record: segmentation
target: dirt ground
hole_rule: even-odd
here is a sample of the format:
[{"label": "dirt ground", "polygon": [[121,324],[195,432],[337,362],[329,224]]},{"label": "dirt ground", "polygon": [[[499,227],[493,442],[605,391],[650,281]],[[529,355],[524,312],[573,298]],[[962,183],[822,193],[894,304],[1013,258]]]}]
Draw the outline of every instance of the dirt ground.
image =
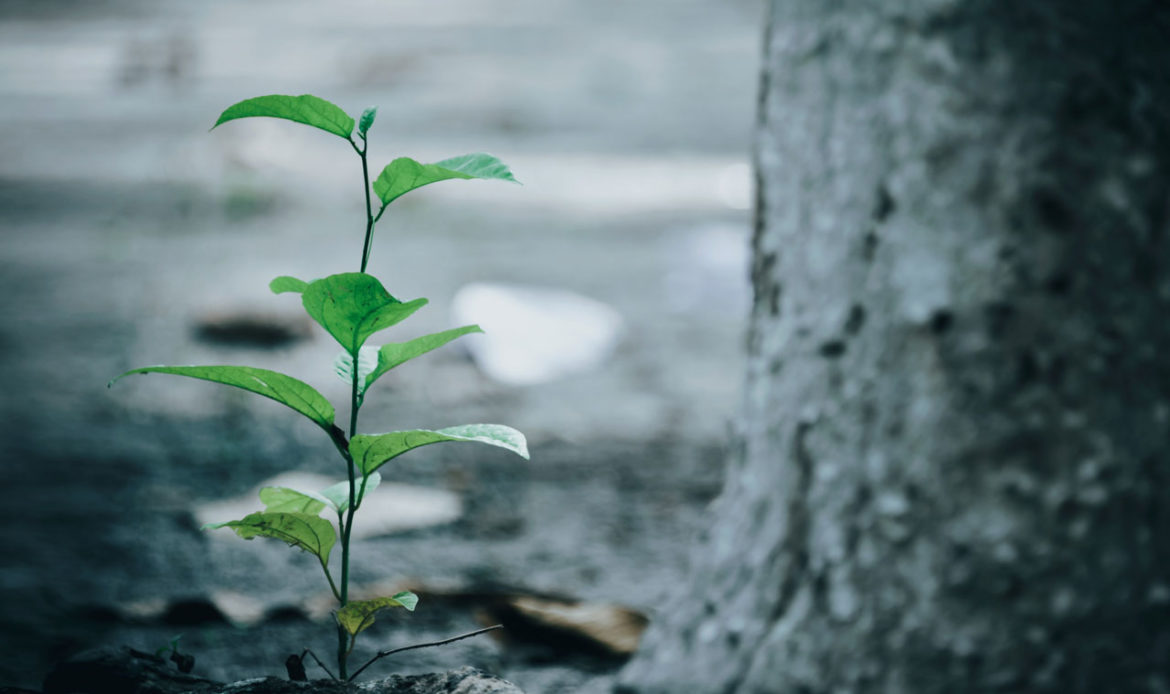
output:
[{"label": "dirt ground", "polygon": [[[365,635],[357,655],[476,629],[500,594],[547,594],[626,605],[652,615],[685,572],[688,547],[721,483],[725,436],[736,410],[741,379],[741,339],[747,305],[748,165],[762,6],[750,0],[538,0],[195,2],[2,0],[0,6],[0,254],[0,410],[5,522],[0,528],[0,684],[36,686],[52,661],[86,646],[120,642],[151,651],[179,633],[201,676],[224,679],[282,673],[285,656],[306,646],[328,655],[334,634],[303,607],[324,588],[312,558],[276,543],[208,537],[193,519],[196,503],[236,496],[285,469],[344,476],[327,438],[284,408],[239,391],[157,375],[104,386],[127,368],[152,364],[236,363],[287,371],[344,403],[348,388],[330,372],[335,348],[323,333],[276,346],[208,339],[198,325],[242,314],[300,330],[298,302],[269,294],[266,282],[280,274],[310,277],[357,269],[363,226],[358,158],[337,138],[289,123],[248,120],[206,132],[224,106],[263,93],[316,93],[355,113],[372,103],[381,107],[370,144],[375,168],[401,154],[431,161],[470,151],[490,151],[509,163],[524,186],[476,182],[441,183],[395,203],[379,227],[370,268],[397,297],[427,296],[432,303],[389,339],[399,340],[452,326],[450,303],[458,288],[478,280],[567,289],[610,304],[625,320],[620,344],[600,367],[523,388],[491,381],[457,345],[429,355],[378,383],[362,412],[363,430],[375,431],[487,421],[514,425],[530,438],[531,463],[483,446],[433,446],[397,460],[387,479],[456,492],[465,512],[456,522],[360,541],[355,548],[355,582],[393,582],[418,589],[424,599],[414,615],[385,617]],[[370,673],[418,672],[472,664],[497,672],[531,692],[604,691],[621,662],[555,644],[482,638],[378,664]],[[208,605],[227,593],[261,617],[233,622]]]}]

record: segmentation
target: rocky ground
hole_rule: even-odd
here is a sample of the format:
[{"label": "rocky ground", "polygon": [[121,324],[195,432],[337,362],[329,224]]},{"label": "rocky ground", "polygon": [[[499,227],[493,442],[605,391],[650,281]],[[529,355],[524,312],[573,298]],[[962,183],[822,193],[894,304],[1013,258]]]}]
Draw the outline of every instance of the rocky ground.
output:
[{"label": "rocky ground", "polygon": [[564,630],[532,627],[531,612],[563,613],[596,603],[630,608],[599,613],[633,633],[685,572],[687,544],[720,484],[725,434],[739,398],[741,334],[746,307],[747,167],[761,8],[749,0],[653,0],[636,4],[572,0],[351,2],[44,2],[0,1],[0,309],[0,426],[6,523],[0,526],[0,683],[36,687],[50,663],[81,648],[114,642],[152,651],[176,635],[197,660],[195,675],[220,680],[282,674],[287,654],[307,646],[326,654],[333,642],[313,560],[274,542],[247,542],[198,530],[199,505],[236,497],[287,469],[341,477],[329,440],[280,406],[237,391],[155,375],[104,387],[111,375],[146,364],[238,363],[288,371],[344,403],[347,387],[330,373],[335,347],[301,318],[295,300],[269,295],[265,284],[279,273],[308,277],[356,269],[362,230],[359,168],[347,144],[322,133],[282,122],[240,122],[206,133],[223,106],[262,93],[317,93],[356,113],[370,103],[381,106],[370,149],[377,166],[400,154],[430,161],[468,151],[490,151],[510,163],[524,187],[478,182],[440,184],[396,203],[379,228],[370,270],[400,297],[426,296],[432,301],[391,340],[453,326],[451,299],[468,283],[487,281],[569,290],[606,303],[624,319],[617,349],[596,367],[530,386],[494,381],[457,345],[428,356],[377,384],[362,414],[366,432],[489,421],[513,425],[529,435],[532,462],[478,446],[432,446],[399,459],[386,478],[456,498],[459,517],[360,540],[355,549],[355,581],[370,590],[409,586],[423,597],[417,613],[379,619],[357,654],[450,636],[501,619],[511,626],[504,640],[486,636],[377,664],[378,676],[475,666],[503,676],[530,692],[604,691],[625,647],[566,637]]}]

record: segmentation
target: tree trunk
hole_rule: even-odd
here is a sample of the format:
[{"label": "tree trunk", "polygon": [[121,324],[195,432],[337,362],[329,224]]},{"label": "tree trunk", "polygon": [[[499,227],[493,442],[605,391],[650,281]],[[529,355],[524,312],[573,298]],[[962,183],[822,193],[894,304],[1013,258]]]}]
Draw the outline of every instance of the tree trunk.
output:
[{"label": "tree trunk", "polygon": [[743,416],[723,493],[682,596],[656,619],[618,686],[625,692],[1170,692],[1170,189],[1170,3],[1129,0],[902,0],[772,0],[768,22],[757,147],[758,181],[748,373]]}]

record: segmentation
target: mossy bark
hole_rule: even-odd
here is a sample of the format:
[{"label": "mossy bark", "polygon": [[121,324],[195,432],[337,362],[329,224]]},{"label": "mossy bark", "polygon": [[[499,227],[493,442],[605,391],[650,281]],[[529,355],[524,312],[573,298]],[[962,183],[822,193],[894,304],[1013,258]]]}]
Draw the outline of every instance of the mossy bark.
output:
[{"label": "mossy bark", "polygon": [[772,0],[768,22],[757,150],[759,182],[746,400],[726,485],[682,596],[655,620],[618,688],[630,692],[1170,692],[1170,167],[1170,4],[1135,0],[1020,3],[1009,0],[905,0],[901,2]]}]

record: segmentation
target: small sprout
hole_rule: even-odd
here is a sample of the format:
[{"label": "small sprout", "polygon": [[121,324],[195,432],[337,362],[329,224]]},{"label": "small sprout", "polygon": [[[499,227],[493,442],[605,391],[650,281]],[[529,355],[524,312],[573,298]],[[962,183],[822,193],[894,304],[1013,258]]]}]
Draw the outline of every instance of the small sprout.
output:
[{"label": "small sprout", "polygon": [[364,110],[359,119],[359,135],[364,139],[369,129],[374,122],[377,112],[377,107],[369,107]]},{"label": "small sprout", "polygon": [[182,637],[182,633],[171,638],[167,644],[156,649],[155,654],[156,657],[162,657],[165,653],[170,652],[174,653],[178,651],[178,644]]},{"label": "small sprout", "polygon": [[[470,333],[482,332],[478,326],[469,325],[379,347],[365,344],[372,336],[403,321],[427,304],[426,298],[402,302],[366,271],[375,225],[390,204],[411,191],[442,180],[491,179],[517,183],[510,169],[496,157],[481,153],[463,155],[426,165],[404,156],[392,160],[371,184],[368,173],[366,136],[376,117],[377,107],[365,108],[356,124],[361,147],[353,139],[355,120],[337,105],[313,95],[267,95],[240,101],[222,112],[212,129],[236,119],[259,117],[283,119],[316,128],[345,139],[360,158],[364,178],[367,221],[358,272],[336,274],[310,281],[280,275],[268,285],[274,294],[298,294],[305,312],[343,347],[335,362],[333,370],[350,385],[348,433],[335,423],[335,408],[325,396],[305,382],[281,373],[248,366],[152,366],[130,370],[108,383],[133,374],[170,374],[231,386],[274,400],[297,412],[324,430],[340,455],[346,479],[320,492],[266,486],[259,494],[265,508],[238,520],[205,525],[205,529],[229,528],[244,539],[264,537],[278,540],[316,556],[337,603],[339,680],[349,681],[376,660],[401,650],[445,644],[498,628],[480,630],[446,640],[382,652],[349,676],[346,662],[360,633],[371,626],[378,611],[399,606],[411,612],[419,599],[407,590],[390,597],[355,602],[342,598],[349,595],[350,535],[356,511],[382,480],[378,469],[394,458],[422,446],[444,442],[476,442],[502,448],[528,459],[527,442],[519,431],[502,425],[480,424],[360,436],[357,430],[358,415],[367,390],[387,371]],[[309,650],[286,660],[290,680],[306,680],[303,661],[307,653],[332,677],[333,673]],[[157,652],[160,657],[168,651],[181,672],[191,672],[194,656],[178,652],[178,635]],[[340,541],[340,585],[335,582],[330,567],[333,547]],[[337,515],[337,527],[319,515],[328,508]],[[381,204],[377,212],[371,207],[372,193]]]},{"label": "small sprout", "polygon": [[180,653],[178,646],[182,635],[176,635],[165,645],[156,650],[155,655],[161,658],[165,653],[170,652],[169,660],[175,663],[177,668],[180,672],[185,674],[189,673],[193,670],[195,662],[194,655],[188,654]]}]

